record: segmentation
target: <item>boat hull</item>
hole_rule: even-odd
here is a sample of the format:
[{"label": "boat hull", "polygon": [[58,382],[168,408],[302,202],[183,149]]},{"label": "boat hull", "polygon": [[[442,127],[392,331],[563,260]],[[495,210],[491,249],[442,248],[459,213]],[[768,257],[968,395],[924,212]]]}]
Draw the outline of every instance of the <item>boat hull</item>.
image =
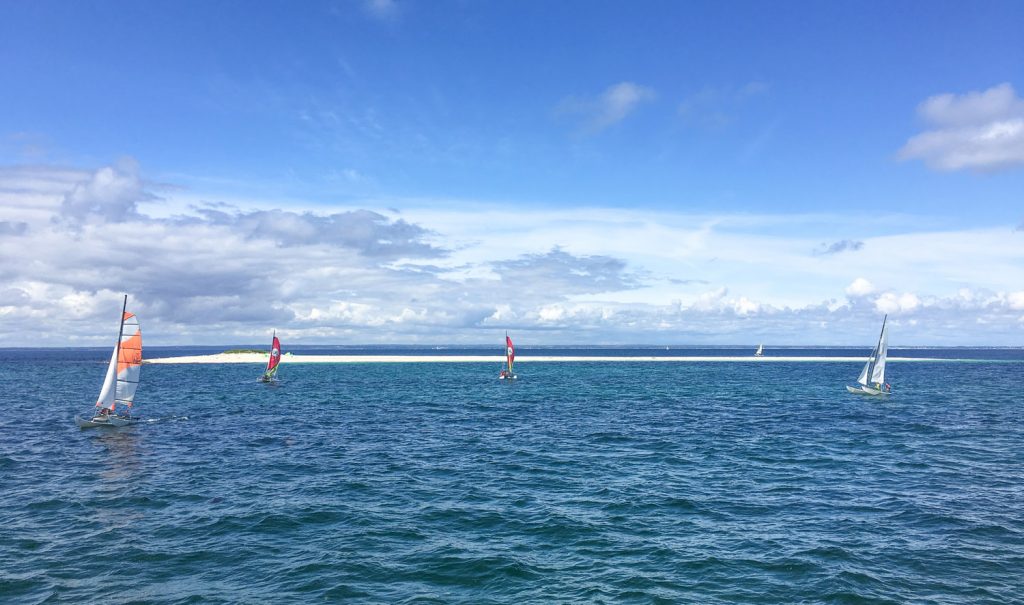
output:
[{"label": "boat hull", "polygon": [[75,416],[75,422],[78,427],[83,428],[114,428],[131,425],[139,421],[137,419],[120,416],[109,416],[103,417],[97,416],[90,419],[82,418],[79,416]]},{"label": "boat hull", "polygon": [[881,390],[866,386],[846,386],[849,393],[870,396],[886,396],[890,395],[890,392]]}]

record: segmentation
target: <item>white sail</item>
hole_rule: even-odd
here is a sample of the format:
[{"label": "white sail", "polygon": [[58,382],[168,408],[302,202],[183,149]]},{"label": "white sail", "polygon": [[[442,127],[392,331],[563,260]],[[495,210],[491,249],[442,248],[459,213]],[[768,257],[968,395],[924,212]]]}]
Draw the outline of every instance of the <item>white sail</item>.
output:
[{"label": "white sail", "polygon": [[887,349],[887,328],[883,320],[883,327],[876,350],[874,367],[871,376],[871,382],[879,384],[884,384],[885,380],[884,376],[885,372]]},{"label": "white sail", "polygon": [[763,354],[763,344],[759,344],[759,345],[755,353],[755,356],[762,356]]},{"label": "white sail", "polygon": [[138,385],[141,371],[142,349],[141,331],[137,317],[133,314],[123,310],[119,332],[119,337],[112,354],[96,406],[98,408],[105,408],[113,411],[119,403],[124,406],[131,407]]},{"label": "white sail", "polygon": [[867,386],[868,384],[868,378],[872,362],[874,359],[874,353],[873,351],[871,356],[870,356],[857,380],[859,384]]},{"label": "white sail", "polygon": [[105,408],[114,409],[116,375],[118,347],[115,345],[101,389],[96,405],[97,408]]},{"label": "white sail", "polygon": [[866,387],[874,383],[882,384],[884,381],[887,347],[887,314],[883,319],[883,324],[878,343],[872,351],[857,380],[859,384]]}]

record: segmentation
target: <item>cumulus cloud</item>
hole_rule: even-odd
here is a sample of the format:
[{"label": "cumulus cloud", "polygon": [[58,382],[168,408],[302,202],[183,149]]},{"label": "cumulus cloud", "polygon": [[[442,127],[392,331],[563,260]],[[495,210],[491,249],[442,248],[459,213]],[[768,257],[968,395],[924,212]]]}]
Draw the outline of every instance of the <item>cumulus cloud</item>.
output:
[{"label": "cumulus cloud", "polygon": [[1007,295],[1007,302],[1010,308],[1014,310],[1024,310],[1024,291],[1017,291],[1019,292],[1014,292]]},{"label": "cumulus cloud", "polygon": [[582,129],[586,132],[592,134],[603,130],[623,120],[638,108],[642,103],[654,100],[657,95],[653,89],[631,82],[625,81],[611,86],[598,96],[590,98],[583,98],[573,97],[562,102],[559,107],[562,112],[580,114],[586,119]]},{"label": "cumulus cloud", "polygon": [[[152,344],[257,343],[274,327],[292,343],[483,342],[510,328],[527,343],[748,343],[754,340],[793,344],[855,344],[873,339],[881,313],[893,312],[893,334],[906,344],[1019,343],[1024,303],[1023,238],[1004,226],[983,231],[888,235],[861,250],[876,282],[900,285],[900,292],[880,290],[862,276],[845,287],[829,258],[809,259],[806,251],[824,238],[799,217],[696,217],[636,210],[595,209],[588,211],[523,207],[511,216],[503,206],[404,208],[402,214],[386,209],[275,207],[272,202],[197,205],[197,200],[178,190],[162,190],[159,205],[130,201],[152,199],[140,174],[112,166],[110,175],[101,170],[0,169],[0,219],[22,234],[0,237],[0,338],[16,344],[100,344],[108,342],[110,319],[127,291]],[[840,216],[823,233],[833,233],[849,219]],[[67,200],[89,202],[65,215]],[[795,221],[807,237],[793,238]],[[941,294],[949,283],[955,295]]]},{"label": "cumulus cloud", "polygon": [[846,295],[850,297],[862,297],[870,294],[875,291],[874,285],[868,280],[862,277],[859,277],[849,284],[845,290]]},{"label": "cumulus cloud", "polygon": [[875,306],[880,312],[887,313],[893,313],[902,312],[906,313],[913,312],[921,306],[921,301],[914,293],[904,293],[900,295],[888,292],[879,296],[875,301]]},{"label": "cumulus cloud", "polygon": [[1024,166],[1024,99],[1019,98],[1011,84],[1004,83],[981,92],[971,92],[961,95],[946,93],[927,98],[917,109],[922,119],[929,124],[930,129],[909,139],[899,153],[900,159],[920,159],[933,169],[948,171],[966,169],[978,171],[989,171]]},{"label": "cumulus cloud", "polygon": [[811,253],[815,255],[831,255],[846,251],[857,251],[864,247],[864,241],[849,240],[847,239],[834,242],[830,244],[823,243]]},{"label": "cumulus cloud", "polygon": [[103,167],[92,174],[89,178],[78,183],[64,195],[61,205],[61,216],[71,222],[79,222],[94,218],[109,222],[121,222],[138,217],[137,206],[139,202],[155,199],[154,195],[146,191],[138,173],[138,165],[133,160],[124,159],[115,166]]},{"label": "cumulus cloud", "polygon": [[688,304],[680,302],[680,310],[708,313],[721,313],[726,312],[741,316],[757,313],[762,310],[762,305],[743,296],[731,298],[728,297],[728,288],[724,286],[702,293],[694,300]]}]

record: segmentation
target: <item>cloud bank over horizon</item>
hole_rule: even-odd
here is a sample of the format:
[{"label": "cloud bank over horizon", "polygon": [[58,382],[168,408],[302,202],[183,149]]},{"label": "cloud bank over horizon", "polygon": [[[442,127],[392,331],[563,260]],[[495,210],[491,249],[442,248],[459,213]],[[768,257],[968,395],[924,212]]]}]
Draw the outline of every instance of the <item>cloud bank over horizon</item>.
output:
[{"label": "cloud bank over horizon", "polygon": [[883,314],[890,314],[894,344],[1020,345],[1024,339],[1024,238],[1012,224],[985,229],[847,233],[847,217],[819,215],[706,215],[621,209],[523,208],[511,214],[499,206],[455,200],[399,209],[370,202],[351,208],[296,207],[257,199],[248,205],[197,201],[196,193],[148,181],[130,158],[95,170],[35,166],[0,167],[0,333],[11,346],[104,345],[122,293],[127,293],[153,345],[261,343],[272,328],[290,343],[487,343],[508,328],[525,344],[756,344],[868,344]]}]

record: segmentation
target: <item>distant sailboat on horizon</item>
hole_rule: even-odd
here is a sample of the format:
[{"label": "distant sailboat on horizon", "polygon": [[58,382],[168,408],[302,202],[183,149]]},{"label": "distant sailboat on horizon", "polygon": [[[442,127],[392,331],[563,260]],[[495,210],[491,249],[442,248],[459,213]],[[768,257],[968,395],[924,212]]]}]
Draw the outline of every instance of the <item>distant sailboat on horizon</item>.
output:
[{"label": "distant sailboat on horizon", "polygon": [[[127,311],[127,296],[125,294],[118,336],[96,404],[96,412],[90,420],[75,416],[75,422],[80,428],[124,426],[138,421],[130,415],[140,377],[142,357],[142,341],[140,324],[136,315]],[[123,411],[118,413],[118,403]]]},{"label": "distant sailboat on horizon", "polygon": [[517,375],[514,374],[513,367],[515,356],[515,350],[512,341],[506,332],[506,367],[499,372],[499,380],[513,380],[517,379]]},{"label": "distant sailboat on horizon", "polygon": [[763,344],[759,344],[759,345],[754,355],[756,357],[763,357],[764,353],[764,349]]},{"label": "distant sailboat on horizon", "polygon": [[272,343],[267,366],[264,372],[258,380],[265,383],[269,383],[276,380],[276,375],[281,356],[281,349],[279,340],[276,336],[276,329],[272,338]]},{"label": "distant sailboat on horizon", "polygon": [[889,384],[885,382],[885,375],[887,352],[887,314],[883,319],[883,324],[879,339],[857,380],[859,386],[851,386],[847,385],[847,389],[850,393],[875,396],[886,396],[890,394],[891,388]]}]

